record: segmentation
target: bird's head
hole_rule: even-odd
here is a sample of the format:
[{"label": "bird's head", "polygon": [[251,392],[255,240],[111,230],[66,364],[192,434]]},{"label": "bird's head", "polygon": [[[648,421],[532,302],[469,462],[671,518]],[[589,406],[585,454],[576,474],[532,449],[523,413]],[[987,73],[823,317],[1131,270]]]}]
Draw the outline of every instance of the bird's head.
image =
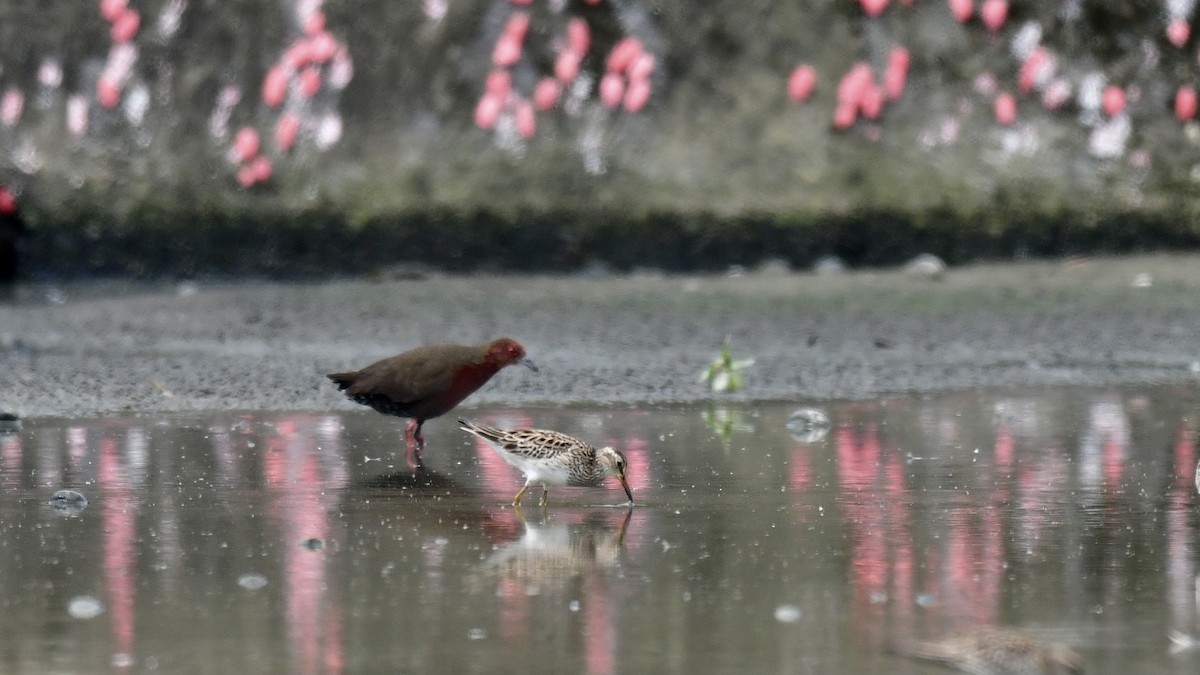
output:
[{"label": "bird's head", "polygon": [[607,475],[615,476],[621,484],[631,504],[634,502],[633,497],[626,476],[627,461],[623,453],[611,447],[606,446],[597,450],[597,461]]},{"label": "bird's head", "polygon": [[538,368],[527,358],[524,347],[519,343],[509,338],[502,338],[491,342],[488,346],[486,357],[487,361],[501,367],[519,363],[537,372]]}]

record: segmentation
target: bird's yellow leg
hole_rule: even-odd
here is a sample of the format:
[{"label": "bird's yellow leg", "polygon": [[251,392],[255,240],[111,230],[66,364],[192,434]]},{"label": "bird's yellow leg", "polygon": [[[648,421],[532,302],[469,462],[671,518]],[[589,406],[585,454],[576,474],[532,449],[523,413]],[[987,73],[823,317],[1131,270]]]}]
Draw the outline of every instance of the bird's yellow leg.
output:
[{"label": "bird's yellow leg", "polygon": [[539,501],[539,507],[546,507],[548,498],[548,490],[544,484],[543,487],[543,492],[540,500]]},{"label": "bird's yellow leg", "polygon": [[521,501],[529,486],[528,482],[522,487],[516,495],[513,501],[513,507],[519,507]]}]

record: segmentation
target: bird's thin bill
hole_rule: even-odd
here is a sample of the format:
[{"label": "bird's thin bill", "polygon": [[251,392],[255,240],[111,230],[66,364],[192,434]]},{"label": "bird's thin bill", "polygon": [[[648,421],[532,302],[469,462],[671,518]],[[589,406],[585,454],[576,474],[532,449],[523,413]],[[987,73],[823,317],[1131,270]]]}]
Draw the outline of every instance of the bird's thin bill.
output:
[{"label": "bird's thin bill", "polygon": [[530,369],[535,372],[539,372],[538,367],[528,358],[522,358],[520,361],[521,364],[524,365]]},{"label": "bird's thin bill", "polygon": [[630,488],[625,478],[621,476],[620,482],[628,498],[630,505],[634,504],[634,499]]}]

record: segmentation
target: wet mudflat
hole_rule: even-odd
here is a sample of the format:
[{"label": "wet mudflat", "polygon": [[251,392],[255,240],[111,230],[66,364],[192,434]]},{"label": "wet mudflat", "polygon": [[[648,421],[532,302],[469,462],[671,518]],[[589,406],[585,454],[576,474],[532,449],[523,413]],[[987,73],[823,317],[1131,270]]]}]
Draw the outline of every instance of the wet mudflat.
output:
[{"label": "wet mudflat", "polygon": [[[1077,649],[1092,673],[1195,673],[1200,667],[1200,576],[1200,502],[1195,487],[1197,389],[1182,387],[987,392],[816,404],[832,421],[825,434],[786,425],[797,404],[708,404],[689,407],[462,409],[463,416],[497,425],[553,428],[624,450],[637,506],[626,510],[620,489],[555,489],[545,511],[528,497],[523,512],[508,505],[522,480],[490,450],[457,429],[449,416],[426,425],[428,472],[414,477],[403,464],[402,422],[371,413],[214,413],[159,417],[35,418],[0,438],[0,574],[5,592],[0,598],[0,669],[9,672],[333,673],[436,672],[946,673],[896,654],[912,642],[988,626],[1017,626]],[[60,489],[77,490],[88,504],[66,495],[48,503]]]},{"label": "wet mudflat", "polygon": [[425,344],[444,342],[479,344],[505,335],[520,340],[542,372],[505,372],[471,397],[472,406],[542,407],[564,405],[691,404],[709,401],[711,390],[696,377],[729,340],[734,358],[756,360],[735,400],[858,399],[993,387],[1088,386],[1200,383],[1195,337],[1200,334],[1200,313],[1193,311],[1200,288],[1200,255],[1038,261],[956,267],[936,281],[893,269],[822,275],[769,268],[718,275],[670,275],[652,272],[624,275],[528,276],[485,275],[292,283],[195,281],[171,284],[104,282],[20,286],[12,303],[0,302],[0,411],[31,417],[191,412],[217,410],[356,410],[324,377]]}]

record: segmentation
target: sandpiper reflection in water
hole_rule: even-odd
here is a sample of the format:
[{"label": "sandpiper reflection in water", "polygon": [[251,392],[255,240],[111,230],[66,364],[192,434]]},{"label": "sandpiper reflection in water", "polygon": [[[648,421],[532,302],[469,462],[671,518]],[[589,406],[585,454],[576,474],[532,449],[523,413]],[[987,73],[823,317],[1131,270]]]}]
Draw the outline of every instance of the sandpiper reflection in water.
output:
[{"label": "sandpiper reflection in water", "polygon": [[559,516],[545,517],[535,522],[525,517],[524,511],[519,507],[513,510],[521,520],[524,531],[518,539],[502,546],[484,561],[480,569],[482,575],[515,581],[527,588],[556,587],[591,572],[612,568],[619,563],[632,513],[632,507],[626,508],[616,525],[612,510],[588,513],[581,522],[565,523]]},{"label": "sandpiper reflection in water", "polygon": [[1003,628],[985,628],[938,640],[919,642],[900,648],[898,652],[915,659],[936,662],[972,675],[1081,675],[1084,671],[1084,663],[1080,654],[1070,647],[1062,644],[1046,642],[1031,633],[1019,630]]}]

